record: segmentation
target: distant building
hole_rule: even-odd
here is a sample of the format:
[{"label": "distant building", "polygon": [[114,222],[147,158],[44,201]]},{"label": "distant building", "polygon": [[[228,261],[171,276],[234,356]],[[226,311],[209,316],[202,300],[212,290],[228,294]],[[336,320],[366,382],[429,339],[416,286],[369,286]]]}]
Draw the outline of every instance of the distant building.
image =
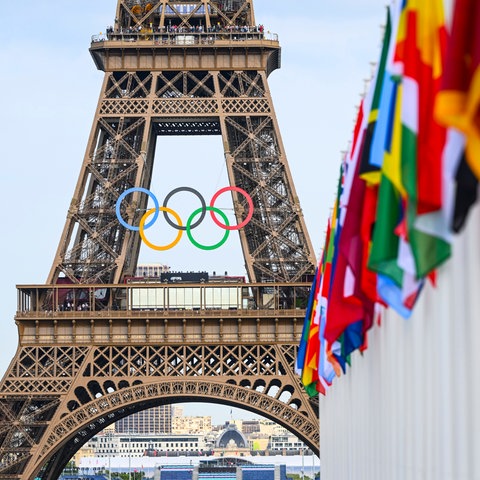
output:
[{"label": "distant building", "polygon": [[115,422],[115,433],[121,433],[148,434],[157,434],[172,433],[172,405],[160,405],[162,406],[153,407],[149,409],[138,412]]},{"label": "distant building", "polygon": [[241,431],[239,431],[236,425],[231,422],[220,434],[217,439],[215,445],[216,448],[227,449],[235,448],[236,450],[241,449],[249,449],[248,441]]},{"label": "distant building", "polygon": [[282,453],[294,452],[294,451],[298,452],[305,448],[305,444],[299,439],[294,435],[286,431],[284,434],[278,435],[274,435],[270,436],[268,451]]},{"label": "distant building", "polygon": [[104,428],[103,432],[106,433],[111,433],[111,434],[115,433],[115,423],[112,423]]},{"label": "distant building", "polygon": [[206,434],[212,431],[212,425],[211,416],[182,416],[174,415],[172,418],[172,433],[177,434],[187,433],[196,434]]},{"label": "distant building", "polygon": [[242,421],[241,429],[244,434],[247,435],[254,433],[259,433],[260,431],[260,421],[258,420],[246,420]]},{"label": "distant building", "polygon": [[243,420],[239,419],[229,419],[231,420],[226,420],[221,428],[221,430],[223,430],[229,427],[229,425],[235,425],[237,429],[243,432],[242,426],[243,422]]},{"label": "distant building", "polygon": [[172,406],[172,418],[177,417],[183,417],[184,415],[184,409],[183,405],[179,404],[175,404],[173,405]]},{"label": "distant building", "polygon": [[160,264],[155,264],[138,264],[135,275],[136,277],[153,278],[160,278],[161,274],[169,271],[171,266]]},{"label": "distant building", "polygon": [[264,451],[268,449],[269,442],[271,437],[260,433],[254,433],[249,435],[248,434],[249,450],[252,451]]},{"label": "distant building", "polygon": [[155,456],[163,456],[183,454],[197,454],[208,451],[204,435],[191,435],[187,434],[179,435],[160,435],[148,434],[144,435],[114,434],[104,434],[100,433],[89,440],[82,448],[80,452],[84,451],[88,452],[88,456],[100,457],[132,457]]},{"label": "distant building", "polygon": [[287,429],[286,429],[282,426],[272,421],[268,420],[261,420],[260,427],[260,433],[264,434],[273,435],[288,435],[289,433]]},{"label": "distant building", "polygon": [[95,451],[91,445],[90,446],[88,441],[87,443],[80,448],[75,454],[72,458],[72,459],[75,464],[75,465],[79,465],[82,459],[85,458],[94,458],[95,456]]}]

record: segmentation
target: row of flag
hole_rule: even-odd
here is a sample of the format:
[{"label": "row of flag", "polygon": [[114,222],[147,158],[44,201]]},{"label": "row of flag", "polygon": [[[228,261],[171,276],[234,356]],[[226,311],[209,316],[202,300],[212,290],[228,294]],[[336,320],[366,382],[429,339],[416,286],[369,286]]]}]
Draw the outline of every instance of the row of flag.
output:
[{"label": "row of flag", "polygon": [[297,358],[297,371],[309,396],[325,393],[335,377],[345,373],[352,352],[367,349],[367,333],[385,308],[392,308],[405,318],[409,317],[426,281],[435,284],[436,270],[450,257],[452,236],[463,228],[470,208],[476,202],[480,169],[480,2],[476,0],[455,0],[451,25],[447,29],[443,0],[399,0],[388,9],[383,44],[375,75],[360,105],[350,148],[341,163],[337,195],[328,223],[324,247],[313,282]]}]

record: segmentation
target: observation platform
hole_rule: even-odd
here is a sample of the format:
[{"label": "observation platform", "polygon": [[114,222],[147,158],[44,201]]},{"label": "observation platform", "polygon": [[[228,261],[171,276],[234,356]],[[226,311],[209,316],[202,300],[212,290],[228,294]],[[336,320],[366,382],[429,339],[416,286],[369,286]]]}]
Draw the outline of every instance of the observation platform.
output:
[{"label": "observation platform", "polygon": [[233,343],[237,344],[259,342],[267,344],[296,342],[300,340],[311,283],[251,283],[221,284],[209,283],[187,284],[133,283],[118,285],[78,285],[70,284],[17,286],[18,304],[15,320],[18,326],[20,345],[52,344],[136,344],[157,343],[168,344]]},{"label": "observation platform", "polygon": [[90,52],[97,68],[102,71],[141,70],[151,71],[160,70],[219,70],[223,69],[242,70],[265,70],[269,74],[281,66],[281,50],[277,34],[252,32],[154,33],[132,33],[128,32],[92,36]]}]

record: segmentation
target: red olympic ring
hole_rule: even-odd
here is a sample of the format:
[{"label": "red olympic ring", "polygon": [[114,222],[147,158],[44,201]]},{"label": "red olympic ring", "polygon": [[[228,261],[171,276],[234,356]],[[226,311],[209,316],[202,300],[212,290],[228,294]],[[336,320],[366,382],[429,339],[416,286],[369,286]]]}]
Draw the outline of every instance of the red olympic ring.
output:
[{"label": "red olympic ring", "polygon": [[210,214],[212,218],[216,225],[223,229],[228,230],[238,230],[244,227],[251,219],[253,215],[253,202],[251,196],[244,190],[238,187],[234,186],[228,186],[230,187],[225,187],[217,191],[212,198],[210,202],[209,206],[213,208],[215,202],[219,196],[223,193],[227,191],[235,191],[242,194],[246,198],[249,207],[249,211],[247,216],[244,221],[237,225],[230,226],[223,224],[216,218],[214,210],[210,210]]}]

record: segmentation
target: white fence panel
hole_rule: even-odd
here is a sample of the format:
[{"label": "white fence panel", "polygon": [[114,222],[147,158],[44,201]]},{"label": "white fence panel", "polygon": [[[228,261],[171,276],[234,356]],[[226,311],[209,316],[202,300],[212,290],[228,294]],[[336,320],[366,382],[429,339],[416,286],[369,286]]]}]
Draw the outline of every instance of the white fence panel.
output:
[{"label": "white fence panel", "polygon": [[480,480],[480,210],[478,204],[470,215],[465,231],[455,237],[452,257],[438,272],[438,286],[425,288],[411,318],[406,321],[389,309],[384,315],[381,326],[376,326],[369,334],[369,349],[362,355],[355,353],[346,375],[335,380],[332,387],[320,401],[320,436],[321,480]]}]

